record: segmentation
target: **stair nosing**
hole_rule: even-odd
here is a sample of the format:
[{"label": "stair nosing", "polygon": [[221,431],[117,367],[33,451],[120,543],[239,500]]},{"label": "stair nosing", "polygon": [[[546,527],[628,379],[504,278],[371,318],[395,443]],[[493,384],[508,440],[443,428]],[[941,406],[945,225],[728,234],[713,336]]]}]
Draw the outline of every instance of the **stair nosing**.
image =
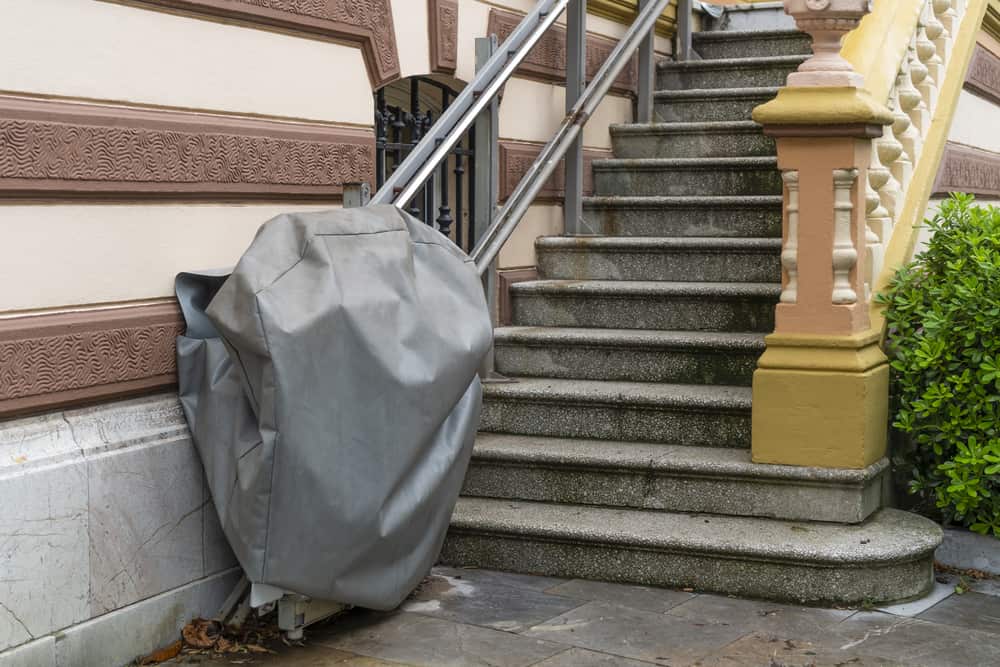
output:
[{"label": "stair nosing", "polygon": [[781,38],[810,40],[809,35],[796,29],[772,29],[768,30],[722,30],[696,31],[692,33],[692,41],[741,41],[749,39],[758,39],[763,42],[768,39]]},{"label": "stair nosing", "polygon": [[746,97],[758,98],[765,97],[772,98],[778,94],[781,86],[763,86],[761,87],[708,88],[670,89],[660,89],[653,92],[654,102],[657,98],[686,99],[697,99],[721,97],[748,98]]},{"label": "stair nosing", "polygon": [[510,288],[513,293],[520,293],[575,296],[576,294],[599,293],[610,294],[625,298],[640,298],[652,295],[665,295],[711,297],[716,296],[723,297],[776,298],[780,295],[781,282],[728,282],[706,281],[701,282],[663,281],[585,280],[551,279],[542,279],[513,283]]},{"label": "stair nosing", "polygon": [[[614,545],[668,552],[707,555],[719,558],[820,566],[857,566],[902,563],[924,558],[940,544],[942,530],[929,520],[902,510],[882,509],[860,524],[814,524],[805,521],[639,509],[461,497],[452,518],[451,530],[480,534],[505,535],[523,540],[602,545]],[[827,540],[815,544],[808,539],[809,534],[823,534]],[[567,521],[558,514],[572,512],[573,521]],[[754,539],[736,540],[741,533],[753,535]],[[885,521],[896,522],[898,526],[886,526]],[[931,529],[921,534],[917,526]],[[631,520],[637,520],[638,526],[629,525]],[[836,544],[831,544],[830,536],[836,538]]]},{"label": "stair nosing", "polygon": [[650,158],[608,158],[596,159],[592,161],[592,168],[596,171],[615,171],[627,169],[631,171],[684,169],[690,170],[731,169],[762,169],[777,170],[777,158],[773,156],[748,156],[744,157],[690,157]]},{"label": "stair nosing", "polygon": [[783,204],[783,195],[737,195],[733,196],[719,195],[679,195],[675,196],[659,195],[590,195],[582,198],[584,206],[598,207],[603,206],[611,207],[650,208],[690,207],[694,205],[713,206],[730,206],[753,207],[763,206],[778,208]]},{"label": "stair nosing", "polygon": [[[749,448],[727,448],[693,445],[593,440],[547,436],[529,436],[500,433],[479,433],[477,437],[473,454],[473,460],[520,467],[543,467],[582,471],[625,472],[643,471],[673,476],[704,478],[721,478],[744,481],[796,483],[802,485],[864,485],[888,469],[889,463],[885,457],[863,469],[842,469],[753,463]],[[631,448],[644,454],[640,457],[615,459],[613,455],[603,458],[585,450],[602,447],[618,450]],[[584,450],[576,460],[564,454],[574,448]],[[534,445],[517,451],[517,441],[530,441]],[[502,449],[505,444],[515,445],[507,450]],[[651,459],[648,454],[659,454]]]},{"label": "stair nosing", "polygon": [[711,254],[728,253],[740,255],[767,255],[781,252],[782,242],[778,237],[693,237],[619,236],[595,235],[593,236],[543,236],[536,239],[535,244],[536,250],[576,253],[585,253],[597,251],[616,251],[621,253],[646,254],[655,254],[684,251],[694,253]]},{"label": "stair nosing", "polygon": [[499,346],[516,346],[539,347],[557,344],[579,347],[648,349],[653,350],[697,350],[713,353],[731,353],[735,350],[751,353],[764,352],[764,333],[675,331],[632,329],[601,329],[577,327],[504,326],[496,329],[494,335],[495,344]]},{"label": "stair nosing", "polygon": [[751,388],[731,385],[696,385],[676,383],[514,377],[510,383],[488,383],[483,385],[484,400],[489,399],[513,401],[525,403],[541,403],[567,405],[587,405],[626,406],[642,409],[666,409],[676,411],[727,413],[748,413],[751,408]]},{"label": "stair nosing", "polygon": [[729,69],[747,69],[754,66],[801,64],[811,58],[812,54],[793,55],[759,56],[740,58],[728,58],[693,60],[679,62],[666,60],[657,63],[657,71],[663,72],[692,70]]}]

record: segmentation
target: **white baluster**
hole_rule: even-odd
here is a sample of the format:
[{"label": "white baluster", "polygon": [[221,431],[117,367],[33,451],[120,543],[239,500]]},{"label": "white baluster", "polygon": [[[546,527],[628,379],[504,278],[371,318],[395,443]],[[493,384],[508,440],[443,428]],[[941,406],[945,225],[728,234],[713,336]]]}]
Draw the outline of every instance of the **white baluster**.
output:
[{"label": "white baluster", "polygon": [[[895,155],[880,154],[881,160],[890,170],[899,187],[901,192],[905,191],[909,183],[913,168],[913,159],[910,157],[915,155],[919,146],[919,138],[916,134],[909,117],[903,110],[898,87],[893,87],[887,105],[893,116],[893,123],[885,134],[884,140],[886,144],[899,146],[900,152]],[[890,206],[887,202],[887,207],[895,218],[898,209],[895,204]],[[897,80],[908,76],[901,73]]]},{"label": "white baluster", "polygon": [[941,57],[945,64],[950,57],[954,34],[957,27],[957,14],[953,7],[953,0],[931,0],[933,13],[942,27],[942,32],[935,42],[938,53]]},{"label": "white baluster", "polygon": [[[914,117],[920,117],[919,107],[923,106],[922,98],[919,92],[913,85],[910,73],[910,62],[904,58],[904,63],[896,81],[896,94],[897,108],[903,112],[901,115],[894,115],[893,129],[896,137],[902,145],[911,165],[916,163],[922,146],[922,137]],[[905,178],[894,170],[896,176],[905,191],[909,181],[909,173]]]},{"label": "white baluster", "polygon": [[[920,87],[925,81],[928,75],[928,70],[917,54],[916,33],[913,33],[907,51],[906,60],[909,66],[910,87],[916,96],[916,104],[908,112],[920,137],[925,136],[929,128],[930,114]],[[917,157],[911,156],[915,163]],[[903,91],[901,87],[901,96]]]},{"label": "white baluster", "polygon": [[833,171],[834,189],[834,242],[832,255],[833,277],[832,302],[836,304],[852,304],[857,302],[857,295],[850,282],[850,272],[857,264],[858,252],[854,245],[851,233],[853,210],[851,191],[858,174],[858,169],[839,169]]},{"label": "white baluster", "polygon": [[779,298],[782,303],[795,303],[797,299],[797,259],[799,215],[799,171],[786,171],[781,174],[788,193],[787,206],[788,226],[787,235],[781,254],[781,262],[787,276],[787,280]]},{"label": "white baluster", "polygon": [[931,116],[936,106],[939,84],[943,75],[943,62],[937,51],[934,40],[941,36],[944,28],[934,15],[931,0],[927,0],[922,11],[921,18],[915,38],[915,44],[917,56],[927,71],[927,76],[918,87]]}]

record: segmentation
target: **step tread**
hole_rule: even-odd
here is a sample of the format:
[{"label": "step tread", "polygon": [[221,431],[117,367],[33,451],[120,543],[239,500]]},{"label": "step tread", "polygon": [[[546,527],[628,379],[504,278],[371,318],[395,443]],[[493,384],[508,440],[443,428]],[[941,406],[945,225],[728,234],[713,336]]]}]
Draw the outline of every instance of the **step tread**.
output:
[{"label": "step tread", "polygon": [[609,126],[612,135],[626,135],[630,134],[639,135],[665,134],[734,133],[750,133],[757,134],[762,132],[763,126],[751,120],[734,120],[730,121],[666,121],[647,123],[614,123]]},{"label": "step tread", "polygon": [[777,170],[777,158],[773,156],[752,156],[750,157],[687,157],[665,158],[605,158],[593,160],[592,164],[595,171],[614,171],[625,170],[632,171],[655,170],[681,170],[688,171],[698,169],[702,170],[721,169],[762,169]]},{"label": "step tread", "polygon": [[584,207],[658,208],[679,207],[689,208],[693,206],[762,206],[781,207],[784,198],[780,195],[742,195],[736,196],[714,195],[692,196],[666,196],[606,195],[604,196],[588,196],[583,198]]},{"label": "step tread", "polygon": [[784,66],[801,64],[810,58],[812,54],[802,55],[757,56],[741,58],[725,58],[683,61],[679,62],[666,60],[658,63],[656,68],[660,71],[679,71],[686,70],[691,71],[721,69],[738,69],[759,68],[773,66]]},{"label": "step tread", "polygon": [[646,549],[793,562],[838,565],[890,563],[914,559],[934,550],[941,541],[941,529],[928,519],[902,510],[883,509],[861,524],[822,524],[750,517],[678,513],[674,512],[461,497],[452,516],[451,530],[493,534],[502,534],[548,541],[618,545]]},{"label": "step tread", "polygon": [[616,295],[624,297],[669,296],[776,298],[780,297],[781,283],[735,282],[695,282],[649,281],[589,280],[542,280],[523,281],[511,285],[511,292],[518,295],[537,294],[590,295]]},{"label": "step tread", "polygon": [[541,378],[512,378],[513,382],[497,383],[487,383],[483,385],[484,397],[489,398],[528,401],[588,403],[608,405],[634,405],[699,409],[750,410],[752,391],[750,387],[719,385],[700,385],[641,382]]},{"label": "step tread", "polygon": [[550,344],[573,345],[596,347],[626,346],[636,348],[663,349],[691,349],[702,350],[763,352],[765,346],[764,341],[765,333],[745,333],[647,330],[635,329],[609,329],[561,327],[509,326],[495,329],[494,338],[496,344],[516,344],[540,346]]},{"label": "step tread", "polygon": [[696,42],[701,41],[743,41],[749,39],[755,39],[766,40],[778,38],[787,38],[791,39],[798,38],[809,40],[809,34],[793,29],[771,29],[769,30],[721,30],[697,31],[692,33],[692,40]]},{"label": "step tread", "polygon": [[840,484],[862,484],[880,474],[889,464],[885,458],[865,468],[856,470],[752,463],[750,450],[685,445],[579,439],[494,433],[479,433],[476,439],[473,456],[475,460],[499,463],[543,465],[571,468],[587,468],[605,470],[639,471],[666,474],[765,480],[780,480]]},{"label": "step tread", "polygon": [[558,250],[564,252],[618,251],[625,252],[648,252],[707,251],[725,253],[769,253],[780,252],[782,245],[781,238],[755,237],[655,237],[651,236],[639,237],[596,235],[598,236],[543,236],[536,239],[536,250]]},{"label": "step tread", "polygon": [[732,97],[736,98],[757,97],[775,97],[778,93],[781,87],[771,86],[764,87],[741,87],[719,88],[662,89],[654,91],[654,99],[708,99]]}]

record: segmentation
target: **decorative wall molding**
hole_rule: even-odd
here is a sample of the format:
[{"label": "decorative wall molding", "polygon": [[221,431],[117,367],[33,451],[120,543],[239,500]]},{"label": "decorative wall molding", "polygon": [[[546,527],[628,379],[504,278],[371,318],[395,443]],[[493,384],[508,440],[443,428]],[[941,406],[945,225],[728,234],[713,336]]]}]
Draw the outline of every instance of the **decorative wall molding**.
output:
[{"label": "decorative wall molding", "polygon": [[933,189],[934,195],[946,195],[951,192],[963,192],[990,198],[1000,198],[1000,153],[989,151],[952,142],[947,142]]},{"label": "decorative wall molding", "polygon": [[431,70],[437,73],[454,74],[457,68],[458,32],[458,16],[459,8],[457,0],[428,0],[429,45]]},{"label": "decorative wall molding", "polygon": [[[517,71],[520,76],[537,79],[545,82],[564,85],[566,77],[566,31],[563,26],[555,25],[543,36],[535,47],[527,56]],[[615,40],[588,33],[586,53],[586,75],[589,80],[594,76],[602,64],[606,61],[617,44]],[[494,8],[490,10],[487,33],[496,33],[501,43],[517,26],[525,15],[515,12]],[[637,60],[634,56],[612,84],[611,91],[620,94],[628,94],[635,91],[637,78]]]},{"label": "decorative wall molding", "polygon": [[[499,199],[506,200],[538,156],[543,146],[541,142],[525,142],[502,139],[499,143]],[[564,197],[565,172],[562,160],[537,196],[537,201],[561,201]],[[611,150],[591,149],[584,148],[583,194],[588,195],[593,192],[593,181],[591,164],[593,160],[612,157]]]},{"label": "decorative wall molding", "polygon": [[204,114],[22,98],[0,95],[0,195],[50,194],[93,195],[149,195],[178,198],[237,195],[241,198],[315,197],[328,200],[340,194],[344,182],[372,181],[374,172],[374,135],[365,129]]},{"label": "decorative wall molding", "polygon": [[78,312],[31,315],[0,319],[0,418],[167,388],[176,383],[175,338],[183,329],[183,320],[176,303],[171,301],[147,305],[108,307]]},{"label": "decorative wall molding", "polygon": [[212,16],[233,19],[315,35],[359,45],[362,51],[373,87],[379,87],[400,77],[400,66],[393,21],[390,0],[136,0],[141,3]]},{"label": "decorative wall molding", "polygon": [[971,91],[988,99],[995,104],[1000,105],[1000,57],[990,51],[980,44],[976,44],[974,52],[966,76],[965,87]]},{"label": "decorative wall molding", "polygon": [[498,321],[501,326],[510,326],[512,322],[512,310],[511,287],[514,283],[538,279],[538,272],[536,266],[511,269],[502,269],[498,271],[497,287],[498,291]]}]

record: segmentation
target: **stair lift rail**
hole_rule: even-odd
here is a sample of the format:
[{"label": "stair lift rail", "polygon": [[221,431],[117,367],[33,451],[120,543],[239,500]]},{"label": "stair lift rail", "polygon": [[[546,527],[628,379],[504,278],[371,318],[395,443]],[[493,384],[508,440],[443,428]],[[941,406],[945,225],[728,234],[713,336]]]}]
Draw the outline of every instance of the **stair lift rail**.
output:
[{"label": "stair lift rail", "polygon": [[[585,58],[585,33],[583,28],[586,0],[540,0],[499,48],[485,63],[472,80],[370,201],[374,204],[392,204],[403,209],[482,113],[488,112],[503,87],[530,51],[565,10],[569,8],[567,38],[567,113],[558,129],[501,208],[490,216],[488,227],[471,253],[480,276],[486,274],[500,250],[562,159],[570,152],[569,161],[578,163],[581,150],[579,138],[583,127],[638,48],[641,68],[648,69],[647,76],[640,71],[637,116],[640,121],[650,121],[652,108],[653,37],[656,21],[672,0],[640,0],[637,17],[590,82],[584,86],[582,81]],[[566,191],[567,209],[579,208],[581,179],[573,174],[573,191]],[[567,233],[575,233],[577,220],[567,214]],[[575,172],[571,164],[568,172]]]},{"label": "stair lift rail", "polygon": [[576,140],[582,129],[642,41],[651,37],[657,20],[671,0],[647,0],[642,6],[634,22],[568,112],[554,135],[543,148],[539,155],[494,217],[489,228],[472,252],[472,257],[481,276],[485,273],[561,160]]}]

